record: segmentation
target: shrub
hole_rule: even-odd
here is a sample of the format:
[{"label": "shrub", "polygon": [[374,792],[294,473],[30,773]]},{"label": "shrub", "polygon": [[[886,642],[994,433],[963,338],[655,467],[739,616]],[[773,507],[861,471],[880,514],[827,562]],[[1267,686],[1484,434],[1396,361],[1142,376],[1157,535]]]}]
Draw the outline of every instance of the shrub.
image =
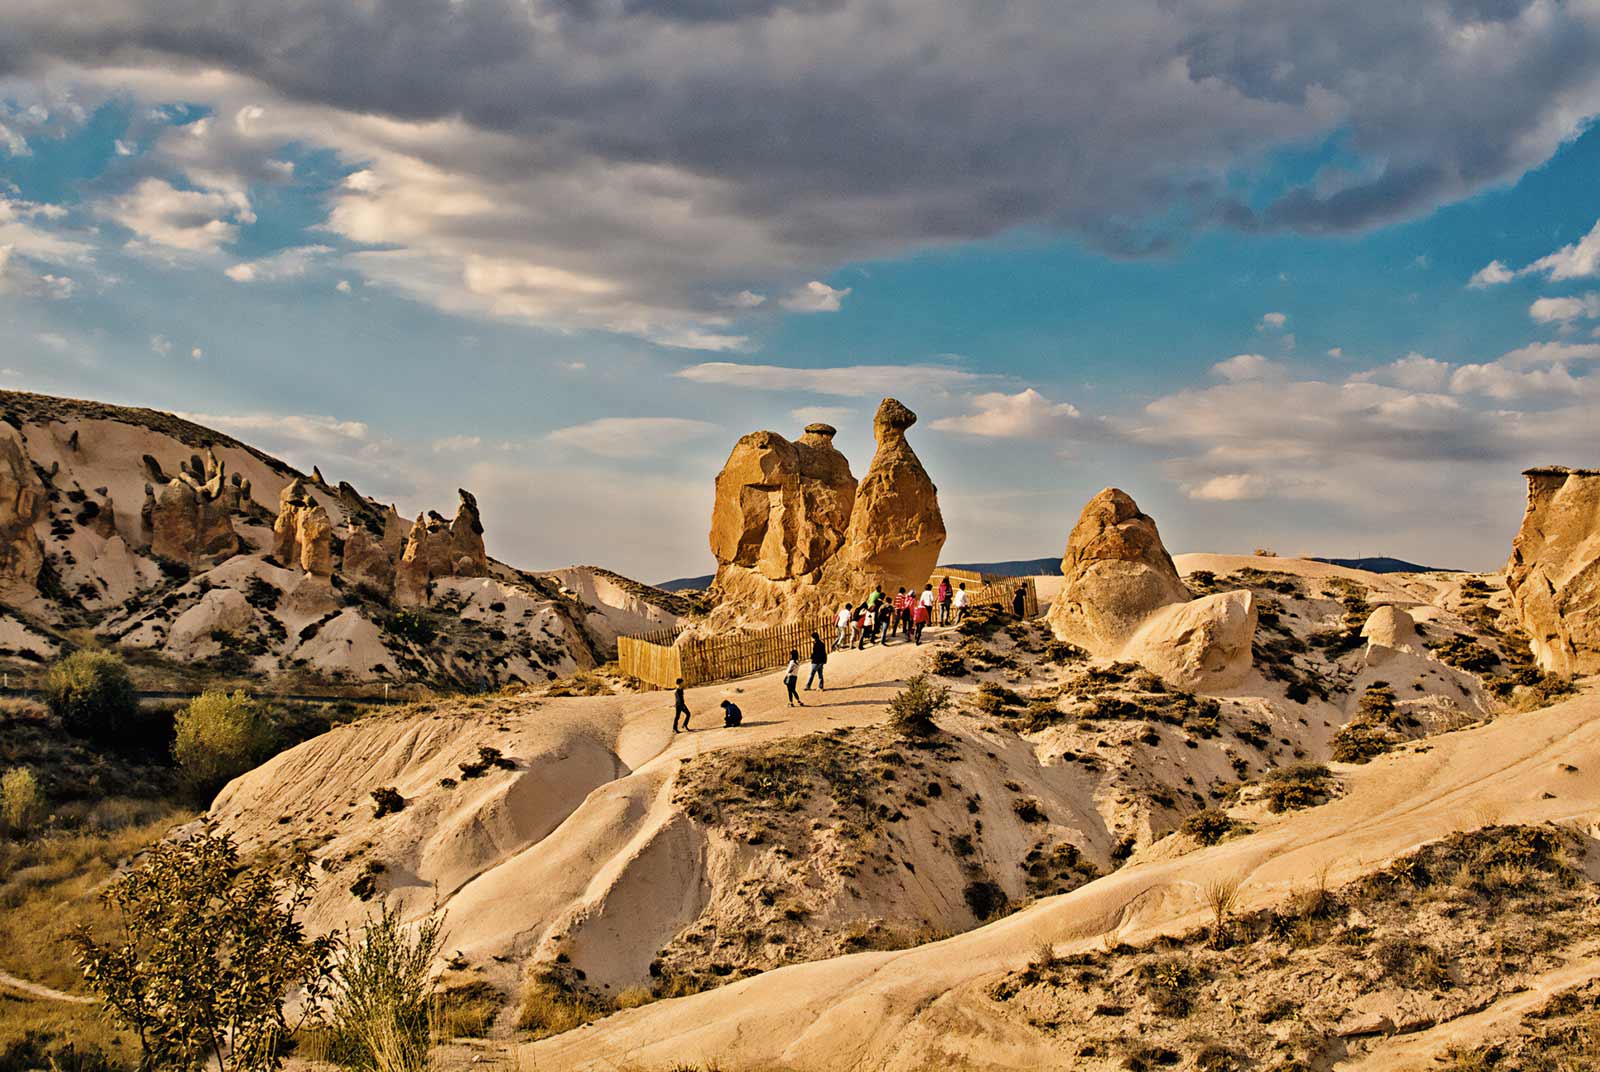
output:
[{"label": "shrub", "polygon": [[271,730],[263,709],[241,690],[229,694],[221,690],[210,690],[193,700],[176,714],[173,755],[193,788],[203,793],[214,791],[233,778],[253,768],[270,746]]},{"label": "shrub", "polygon": [[289,988],[303,986],[306,1008],[316,1008],[324,994],[333,938],[308,939],[297,917],[309,901],[313,885],[307,860],[297,858],[276,874],[264,867],[243,867],[231,838],[206,827],[182,843],[157,844],[139,865],[112,883],[100,896],[122,922],[121,940],[102,946],[85,927],[74,932],[72,942],[89,986],[101,996],[107,1018],[138,1036],[144,1057],[142,1067],[192,1071],[214,1057],[221,1072],[258,1072],[282,1067],[279,1044],[289,1033],[282,1007]]},{"label": "shrub", "polygon": [[903,733],[913,736],[929,736],[938,730],[934,717],[943,713],[951,706],[950,688],[932,684],[926,674],[919,673],[908,680],[905,687],[890,701],[891,720]]},{"label": "shrub", "polygon": [[524,993],[518,1020],[518,1028],[533,1032],[536,1039],[566,1032],[596,1019],[605,1014],[606,1009],[550,979],[539,979],[531,983]]},{"label": "shrub", "polygon": [[988,920],[1002,914],[1009,905],[1009,898],[999,885],[990,880],[982,879],[969,882],[963,891],[964,899],[975,917],[980,921]]},{"label": "shrub", "polygon": [[1219,809],[1205,809],[1191,814],[1184,819],[1179,828],[1180,832],[1191,836],[1200,844],[1206,846],[1214,845],[1237,833],[1245,833],[1249,830],[1248,826],[1235,820]]},{"label": "shrub", "polygon": [[443,939],[443,919],[433,915],[412,930],[404,925],[397,910],[386,906],[367,920],[360,937],[340,952],[334,967],[334,984],[328,1021],[331,1032],[330,1057],[343,1068],[364,1072],[421,1072],[428,1067],[429,1018],[435,995],[429,970]]},{"label": "shrub", "polygon": [[949,650],[941,649],[935,651],[931,657],[929,666],[930,672],[938,676],[955,677],[963,676],[968,672],[964,661],[960,653]]},{"label": "shrub", "polygon": [[420,646],[425,646],[433,641],[437,635],[437,629],[433,622],[422,612],[411,610],[399,610],[382,619],[382,628],[392,635]]},{"label": "shrub", "polygon": [[8,770],[0,778],[0,826],[15,836],[23,836],[31,832],[44,817],[46,800],[37,780],[29,768],[20,767]]},{"label": "shrub", "polygon": [[47,674],[44,687],[46,705],[68,732],[81,737],[106,740],[137,714],[137,696],[123,660],[111,652],[86,650],[76,652],[58,661]]},{"label": "shrub", "polygon": [[1179,954],[1144,962],[1137,968],[1136,977],[1141,989],[1157,1014],[1170,1017],[1185,1017],[1190,1011],[1195,992],[1201,981],[1200,974],[1188,957]]},{"label": "shrub", "polygon": [[1338,731],[1332,741],[1332,758],[1338,762],[1364,763],[1390,750],[1393,744],[1390,735],[1384,727],[1358,721],[1352,721]]},{"label": "shrub", "polygon": [[389,814],[403,810],[406,804],[406,800],[394,787],[386,786],[373,790],[371,794],[375,807],[374,818],[381,818]]},{"label": "shrub", "polygon": [[1328,769],[1320,764],[1299,764],[1294,766],[1277,769],[1266,775],[1262,795],[1270,811],[1276,813],[1323,804],[1332,795],[1334,780]]},{"label": "shrub", "polygon": [[[433,1031],[438,1038],[481,1038],[487,1036],[504,1001],[500,993],[492,986],[482,981],[475,981],[447,988],[437,993],[433,999],[431,1018]],[[623,991],[618,998],[618,1006],[631,992],[640,991],[647,995],[649,991],[636,987]]]}]

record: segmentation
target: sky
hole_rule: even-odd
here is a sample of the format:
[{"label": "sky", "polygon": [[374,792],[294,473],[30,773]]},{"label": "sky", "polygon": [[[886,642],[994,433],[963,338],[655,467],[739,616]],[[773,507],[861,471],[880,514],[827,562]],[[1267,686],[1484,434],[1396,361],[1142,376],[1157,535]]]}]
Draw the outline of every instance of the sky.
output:
[{"label": "sky", "polygon": [[889,394],[921,415],[909,437],[939,488],[951,562],[1054,555],[1086,500],[1115,484],[1155,517],[1170,550],[1399,556],[1430,565],[1492,570],[1504,562],[1524,505],[1523,467],[1600,465],[1600,129],[1600,2],[1588,0],[957,2],[953,0],[343,0],[0,0],[0,386],[174,410],[414,513],[453,509],[458,486],[479,496],[491,554],[528,569],[596,563],[651,581],[711,571],[707,538],[714,476],[740,434],[829,422],[858,477],[871,462],[871,412]]}]

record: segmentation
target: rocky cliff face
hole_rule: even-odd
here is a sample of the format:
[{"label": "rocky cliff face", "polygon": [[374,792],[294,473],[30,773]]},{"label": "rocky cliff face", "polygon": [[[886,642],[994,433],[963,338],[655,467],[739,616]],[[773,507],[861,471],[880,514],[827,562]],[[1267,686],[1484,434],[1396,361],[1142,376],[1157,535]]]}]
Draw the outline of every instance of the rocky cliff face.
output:
[{"label": "rocky cliff face", "polygon": [[1584,674],[1600,672],[1600,471],[1551,467],[1528,470],[1528,501],[1521,527],[1515,538],[1505,577],[1516,616],[1529,636],[1534,655],[1542,668],[1557,673]]},{"label": "rocky cliff face", "polygon": [[1119,488],[1107,488],[1090,500],[1070,534],[1062,561],[1063,585],[1047,617],[1056,636],[1097,655],[1138,661],[1173,684],[1186,689],[1226,689],[1238,685],[1250,671],[1257,612],[1252,594],[1246,591],[1219,593],[1194,601],[1162,542],[1154,520],[1139,510],[1133,499]]},{"label": "rocky cliff face", "polygon": [[946,536],[934,485],[905,437],[906,430],[917,420],[914,413],[894,399],[884,399],[875,417],[876,455],[858,485],[843,454],[832,445],[837,430],[826,424],[813,424],[793,443],[773,431],[760,431],[740,438],[717,480],[709,544],[719,563],[713,589],[720,603],[712,622],[718,627],[771,624],[816,616],[841,601],[863,595],[877,582],[892,588],[924,584],[935,566]]},{"label": "rocky cliff face", "polygon": [[[329,485],[316,470],[308,476],[219,432],[162,413],[0,390],[0,669],[28,670],[73,644],[72,630],[92,631],[106,644],[146,650],[168,660],[163,672],[196,665],[207,674],[269,677],[283,671],[340,682],[423,682],[484,687],[543,680],[609,658],[617,633],[677,625],[681,605],[663,592],[658,613],[644,584],[627,592],[603,583],[581,599],[551,575],[523,573],[487,557],[477,503],[466,491],[454,520],[425,514],[407,540],[406,523],[394,508],[363,496],[349,484]],[[401,573],[408,613],[403,619],[390,603]],[[117,510],[115,503],[140,503],[141,510]],[[567,571],[576,584],[586,569]]]}]

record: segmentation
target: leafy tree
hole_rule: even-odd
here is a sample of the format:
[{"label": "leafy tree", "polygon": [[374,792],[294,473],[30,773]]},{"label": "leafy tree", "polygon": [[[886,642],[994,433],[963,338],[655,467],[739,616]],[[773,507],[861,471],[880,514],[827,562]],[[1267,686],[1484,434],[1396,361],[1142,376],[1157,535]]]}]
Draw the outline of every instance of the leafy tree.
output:
[{"label": "leafy tree", "polygon": [[68,732],[81,737],[106,739],[125,726],[138,712],[137,696],[123,660],[112,652],[82,649],[54,663],[46,677],[44,690],[46,705]]},{"label": "leafy tree", "polygon": [[0,779],[0,826],[20,837],[30,832],[42,818],[45,810],[45,797],[34,774],[26,767],[8,769]]},{"label": "leafy tree", "polygon": [[196,790],[205,793],[213,792],[234,777],[251,769],[268,749],[271,737],[271,727],[264,711],[241,690],[229,694],[221,690],[209,690],[191,702],[176,715],[173,755]]},{"label": "leafy tree", "polygon": [[276,874],[264,867],[242,867],[232,838],[206,827],[182,843],[157,845],[140,865],[118,879],[100,895],[121,921],[120,937],[101,945],[85,927],[71,937],[88,984],[101,996],[107,1018],[139,1036],[143,1071],[196,1072],[213,1060],[219,1072],[261,1072],[281,1068],[280,1043],[289,1034],[282,1007],[289,988],[304,985],[307,1010],[317,1008],[326,992],[334,938],[309,939],[297,917],[308,903],[314,885],[307,860],[299,858]]}]

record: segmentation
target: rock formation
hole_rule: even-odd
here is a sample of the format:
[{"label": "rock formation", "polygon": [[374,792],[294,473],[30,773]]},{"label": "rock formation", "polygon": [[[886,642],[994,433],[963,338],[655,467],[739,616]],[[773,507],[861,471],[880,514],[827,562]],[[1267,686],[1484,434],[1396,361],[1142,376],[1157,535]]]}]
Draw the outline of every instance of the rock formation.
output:
[{"label": "rock formation", "polygon": [[1187,602],[1191,596],[1163,545],[1153,519],[1139,511],[1133,499],[1120,489],[1107,488],[1090,500],[1070,534],[1062,562],[1063,584],[1048,616],[1056,636],[1097,654],[1111,654],[1119,650],[1153,611],[1170,604]]},{"label": "rock formation", "polygon": [[[204,463],[197,454],[181,465],[179,476],[168,481],[158,497],[147,483],[145,502],[141,517],[150,538],[152,554],[189,565],[220,562],[239,552],[242,542],[233,527],[230,515],[235,512],[246,493],[241,482],[228,482],[223,464],[208,449]],[[147,457],[146,464],[154,477],[162,474]]]},{"label": "rock formation", "polygon": [[768,430],[741,437],[716,479],[710,543],[719,565],[713,585],[719,604],[713,626],[769,624],[817,616],[841,600],[864,594],[873,584],[921,586],[932,572],[946,536],[935,488],[904,435],[917,416],[895,399],[884,399],[874,420],[878,449],[865,477],[857,485],[846,458],[834,446],[835,427],[813,423],[796,442]]},{"label": "rock formation", "polygon": [[341,570],[347,580],[355,584],[364,585],[385,597],[392,592],[396,576],[395,553],[373,537],[364,527],[350,526],[344,534]]},{"label": "rock formation", "polygon": [[1600,673],[1600,470],[1581,470],[1549,466],[1525,471],[1529,483],[1527,507],[1505,574],[1515,614],[1528,636],[1537,662],[1547,671],[1571,674]]},{"label": "rock formation", "polygon": [[1056,636],[1096,655],[1135,660],[1180,688],[1212,690],[1231,688],[1241,684],[1250,671],[1257,612],[1251,592],[1240,590],[1193,599],[1161,541],[1155,522],[1122,490],[1108,487],[1088,502],[1070,534],[1062,563],[1063,583],[1047,617]]},{"label": "rock formation", "polygon": [[1211,691],[1233,688],[1243,684],[1253,664],[1252,644],[1257,623],[1257,611],[1252,593],[1246,589],[1210,595],[1187,602],[1167,604],[1152,612],[1120,651],[1120,658],[1138,662],[1179,689]]},{"label": "rock formation", "polygon": [[1378,607],[1371,613],[1361,629],[1360,636],[1367,641],[1365,661],[1368,666],[1377,665],[1387,661],[1400,651],[1414,650],[1419,640],[1414,619],[1405,609],[1386,604]]},{"label": "rock formation", "polygon": [[296,478],[280,492],[280,508],[274,527],[274,555],[280,563],[291,568],[298,567],[315,576],[330,577],[334,570],[332,545],[333,529],[328,513],[306,490],[303,480]]},{"label": "rock formation", "polygon": [[812,424],[796,444],[769,430],[742,436],[716,479],[710,544],[719,563],[751,570],[772,581],[795,579],[820,569],[844,544],[857,488],[846,458],[831,445],[836,430],[827,424]]},{"label": "rock formation", "polygon": [[419,515],[406,542],[395,576],[395,596],[401,603],[416,604],[426,602],[433,582],[441,578],[485,576],[489,569],[483,538],[483,529],[476,500],[469,492],[459,489],[460,503],[455,519],[448,521],[435,512]]},{"label": "rock formation", "polygon": [[36,591],[45,556],[42,542],[34,526],[44,516],[47,509],[47,489],[34,470],[20,437],[8,427],[0,438],[0,591],[17,591],[25,594]]}]

